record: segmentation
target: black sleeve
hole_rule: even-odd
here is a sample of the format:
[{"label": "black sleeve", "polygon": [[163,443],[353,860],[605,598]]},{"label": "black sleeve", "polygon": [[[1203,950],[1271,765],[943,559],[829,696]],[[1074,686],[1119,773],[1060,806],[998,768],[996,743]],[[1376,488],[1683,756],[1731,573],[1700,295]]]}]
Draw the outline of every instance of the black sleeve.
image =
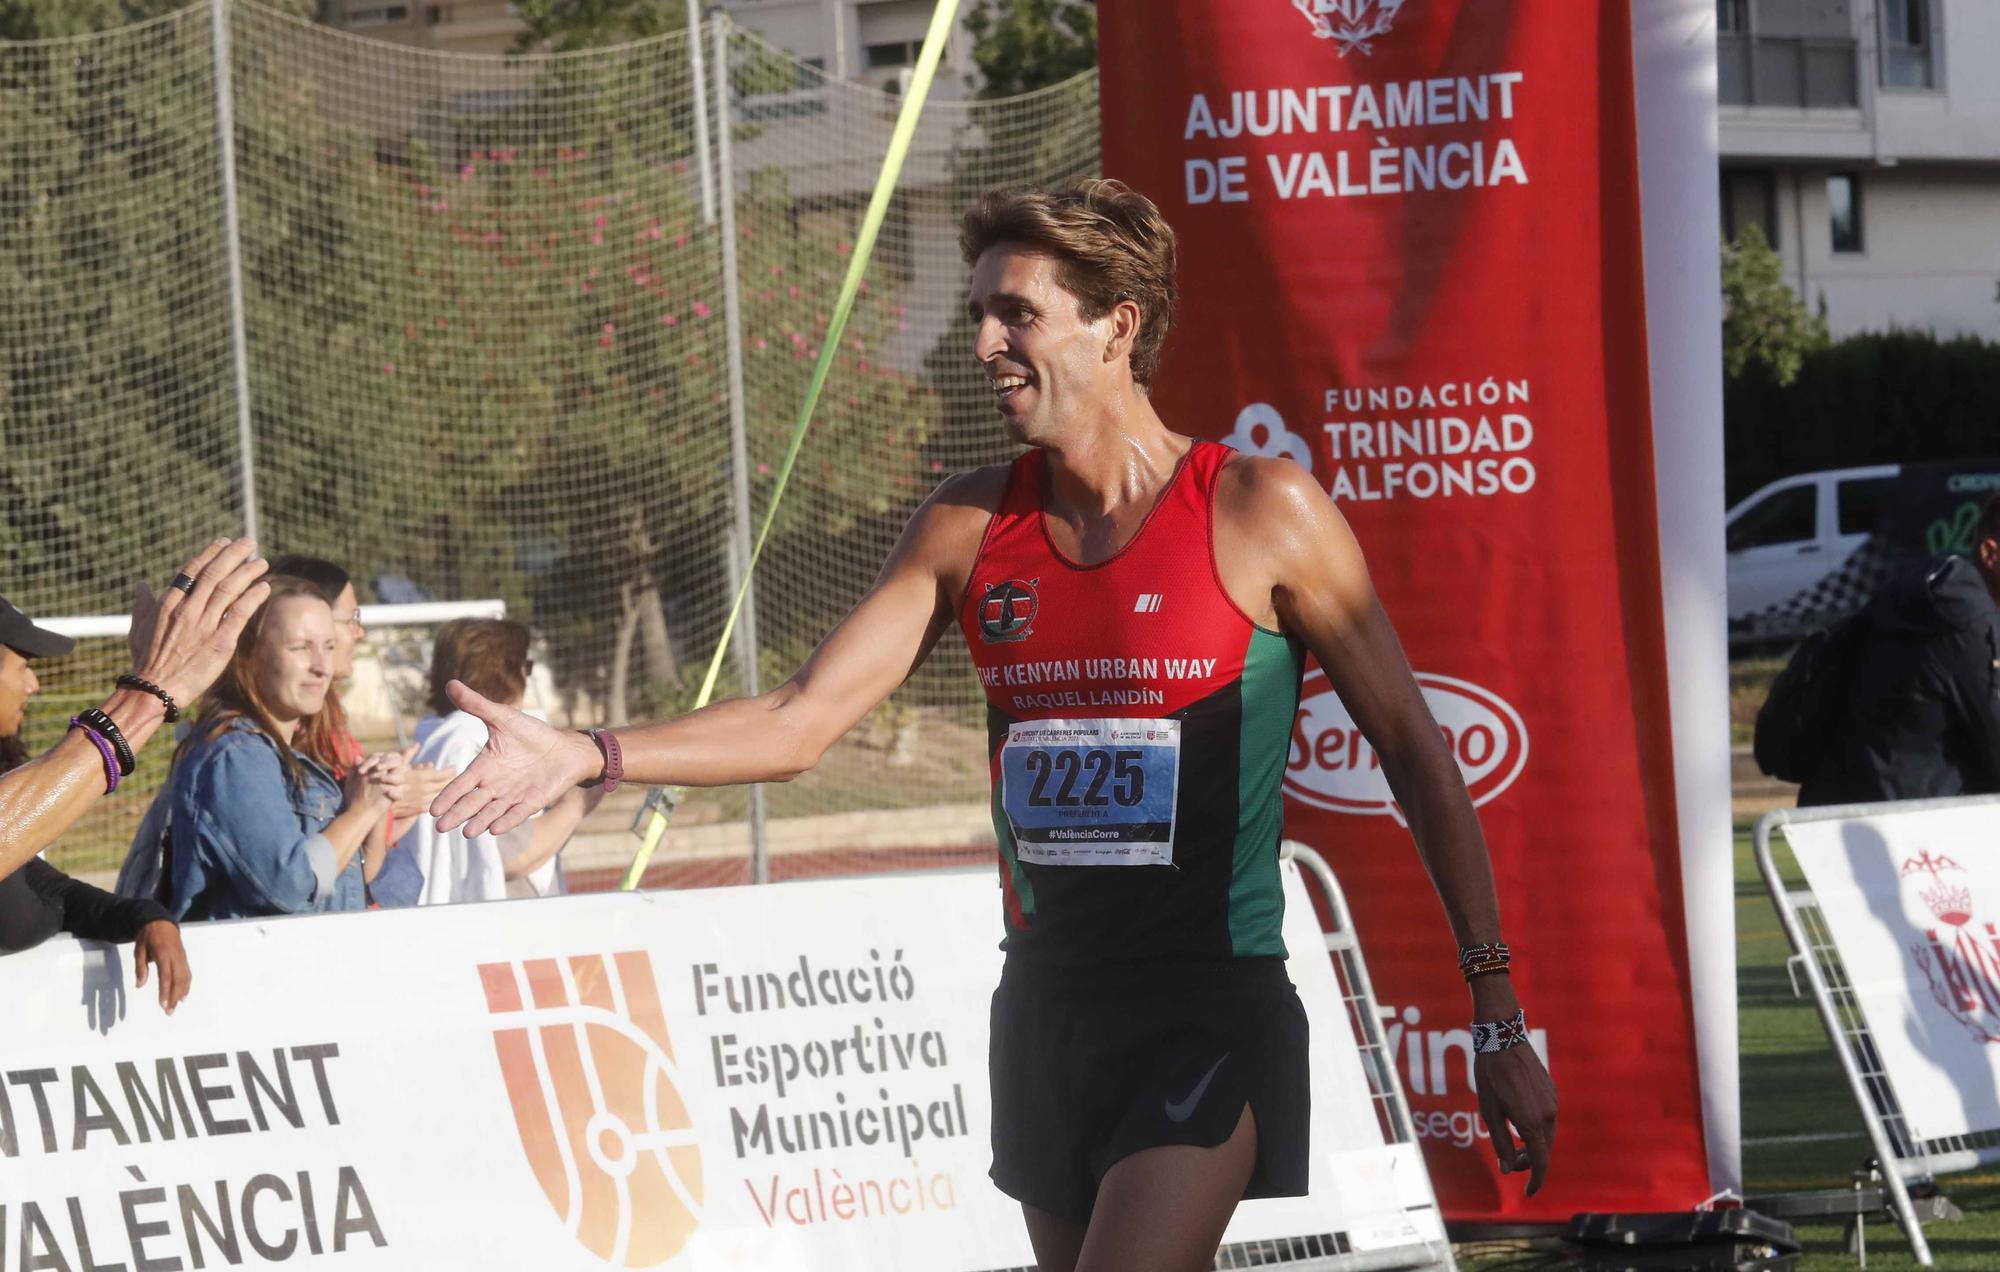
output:
[{"label": "black sleeve", "polygon": [[134,940],[140,929],[150,922],[171,917],[164,908],[150,899],[123,898],[66,875],[38,857],[21,867],[30,888],[61,909],[61,930],[82,938],[122,943]]},{"label": "black sleeve", "polygon": [[30,867],[39,863],[39,858],[32,860],[0,879],[0,954],[23,951],[40,944],[59,930],[61,916],[59,903],[51,901],[29,885]]},{"label": "black sleeve", "polygon": [[1973,752],[1983,772],[1984,782],[1976,780],[1968,788],[1974,791],[2000,791],[2000,624],[1988,624],[1984,631],[1975,631],[1962,643],[1958,682],[1961,706]]}]

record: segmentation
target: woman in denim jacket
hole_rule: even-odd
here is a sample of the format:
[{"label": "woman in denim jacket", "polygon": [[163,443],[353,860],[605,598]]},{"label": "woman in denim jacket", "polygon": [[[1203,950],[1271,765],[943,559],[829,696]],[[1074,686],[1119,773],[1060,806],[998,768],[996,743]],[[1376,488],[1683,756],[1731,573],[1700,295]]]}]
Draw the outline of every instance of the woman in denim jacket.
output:
[{"label": "woman in denim jacket", "polygon": [[335,636],[331,608],[302,581],[274,579],[270,597],[244,631],[229,665],[212,689],[176,759],[170,786],[168,873],[172,910],[181,919],[216,919],[364,908],[364,847],[402,789],[406,765],[394,754],[369,756],[349,770],[344,782],[333,777],[331,741],[314,727],[332,683]]}]

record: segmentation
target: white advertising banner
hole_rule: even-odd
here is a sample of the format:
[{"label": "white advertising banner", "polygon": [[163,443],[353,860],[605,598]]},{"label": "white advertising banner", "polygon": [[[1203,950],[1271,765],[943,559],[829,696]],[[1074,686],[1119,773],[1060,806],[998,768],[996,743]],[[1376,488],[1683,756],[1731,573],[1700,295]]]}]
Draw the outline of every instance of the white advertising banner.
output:
[{"label": "white advertising banner", "polygon": [[1916,1138],[1925,1140],[2000,1127],[2000,922],[2000,805],[1990,804],[1884,813],[1857,818],[1786,824],[1783,832],[1821,908],[1883,1065]]},{"label": "white advertising banner", "polygon": [[[195,990],[171,1019],[130,982],[129,952],[62,941],[0,962],[8,1031],[0,1041],[0,1267],[149,1271],[326,1260],[357,1268],[917,1269],[972,1272],[1032,1264],[1018,1208],[988,1181],[987,1004],[1000,970],[998,884],[983,871],[680,892],[621,894],[188,927]],[[1421,1158],[1410,1147],[1385,1145],[1333,972],[1295,868],[1286,864],[1290,969],[1310,1017],[1313,1081],[1312,1196],[1244,1204],[1228,1240],[1340,1233],[1359,1251],[1443,1237]]]}]

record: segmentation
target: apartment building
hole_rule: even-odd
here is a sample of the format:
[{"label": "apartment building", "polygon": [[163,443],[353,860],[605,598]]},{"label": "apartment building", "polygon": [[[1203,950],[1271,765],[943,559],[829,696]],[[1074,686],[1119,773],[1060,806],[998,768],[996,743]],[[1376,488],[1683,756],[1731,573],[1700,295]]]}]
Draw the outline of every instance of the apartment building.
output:
[{"label": "apartment building", "polygon": [[[908,81],[935,7],[931,0],[723,0],[719,7],[735,22],[835,77],[863,82],[893,93]],[[954,29],[932,94],[946,100],[967,97],[966,77],[973,70],[971,37],[960,22]]]},{"label": "apartment building", "polygon": [[1810,307],[1823,306],[1834,336],[1898,327],[2000,339],[2000,0],[1717,0],[1720,191],[1725,236],[1757,224],[1782,255],[1788,281]]},{"label": "apartment building", "polygon": [[[843,78],[894,91],[907,82],[934,8],[930,0],[724,0],[718,5],[702,0],[701,10],[719,6],[735,22],[813,66]],[[410,46],[469,53],[504,53],[512,48],[523,27],[515,4],[499,0],[322,0],[322,19],[345,30]],[[972,68],[970,35],[961,26],[955,28],[934,93],[945,99],[966,96],[965,79]],[[660,4],[681,4],[684,0],[652,0]]]}]

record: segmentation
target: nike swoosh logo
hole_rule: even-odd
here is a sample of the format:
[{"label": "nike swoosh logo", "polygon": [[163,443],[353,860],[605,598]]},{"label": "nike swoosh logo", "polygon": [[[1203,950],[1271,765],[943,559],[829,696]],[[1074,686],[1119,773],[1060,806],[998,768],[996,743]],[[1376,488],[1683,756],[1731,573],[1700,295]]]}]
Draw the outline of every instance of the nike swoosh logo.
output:
[{"label": "nike swoosh logo", "polygon": [[1228,1058],[1228,1053],[1224,1054],[1199,1081],[1190,1093],[1180,1102],[1166,1101],[1165,1112],[1169,1120],[1175,1123],[1185,1122],[1194,1112],[1216,1073]]}]

